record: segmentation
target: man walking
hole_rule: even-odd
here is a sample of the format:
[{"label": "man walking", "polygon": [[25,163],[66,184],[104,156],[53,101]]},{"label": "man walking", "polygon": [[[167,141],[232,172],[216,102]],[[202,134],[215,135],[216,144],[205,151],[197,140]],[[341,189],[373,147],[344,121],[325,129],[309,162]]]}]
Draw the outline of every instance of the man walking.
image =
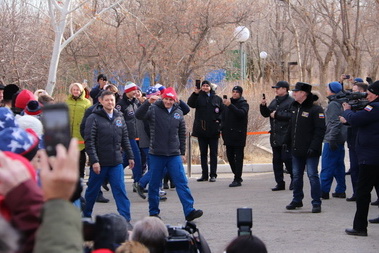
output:
[{"label": "man walking", "polygon": [[189,188],[183,165],[182,158],[185,154],[186,132],[185,124],[182,112],[176,102],[178,101],[176,93],[173,88],[166,88],[162,96],[162,100],[157,100],[158,96],[152,96],[142,104],[136,112],[137,119],[148,121],[150,130],[150,142],[149,153],[151,177],[149,184],[148,198],[149,204],[149,212],[150,216],[155,216],[159,217],[160,212],[159,205],[159,188],[164,175],[165,167],[176,187],[176,191],[181,202],[186,220],[190,221],[202,216],[202,210],[197,210],[193,208],[194,201]]},{"label": "man walking", "polygon": [[293,199],[290,204],[286,206],[286,210],[292,210],[303,206],[302,199],[304,198],[303,187],[303,176],[306,167],[307,169],[307,174],[310,182],[312,202],[312,213],[321,213],[321,198],[320,181],[318,173],[318,165],[322,147],[322,143],[325,133],[325,118],[323,110],[320,106],[314,104],[315,96],[311,93],[312,87],[309,83],[297,82],[293,92],[293,96],[295,100],[291,109],[292,113],[291,121],[284,144],[291,148],[293,165]]},{"label": "man walking", "polygon": [[222,137],[226,146],[226,150],[227,156],[231,169],[234,174],[234,178],[233,182],[228,187],[234,187],[241,186],[242,178],[242,174],[244,154],[244,148],[246,144],[246,138],[248,118],[249,105],[246,100],[242,97],[243,89],[241,86],[234,86],[232,90],[232,97],[229,99],[224,98],[223,101],[225,107],[222,114]]},{"label": "man walking", "polygon": [[85,194],[86,204],[83,214],[86,217],[91,217],[94,204],[104,179],[108,178],[116,204],[118,212],[128,221],[131,221],[130,210],[130,202],[125,191],[124,172],[123,161],[121,152],[122,148],[127,154],[129,158],[129,167],[132,169],[134,165],[133,154],[130,146],[126,124],[121,113],[114,109],[115,105],[115,96],[113,92],[109,91],[103,91],[98,99],[103,108],[99,107],[87,118],[85,128],[85,147],[92,167],[89,178],[88,187]]},{"label": "man walking", "polygon": [[289,188],[291,190],[293,189],[292,178],[292,159],[291,154],[288,149],[282,149],[285,135],[289,125],[291,117],[291,113],[290,109],[294,99],[290,97],[288,92],[289,88],[289,83],[285,81],[280,81],[274,86],[271,87],[275,89],[276,96],[267,107],[266,97],[264,97],[260,105],[260,112],[263,117],[270,117],[270,143],[272,148],[273,154],[272,162],[276,185],[271,191],[276,191],[285,190],[285,186],[283,164],[284,163],[288,172],[290,173],[291,181]]}]

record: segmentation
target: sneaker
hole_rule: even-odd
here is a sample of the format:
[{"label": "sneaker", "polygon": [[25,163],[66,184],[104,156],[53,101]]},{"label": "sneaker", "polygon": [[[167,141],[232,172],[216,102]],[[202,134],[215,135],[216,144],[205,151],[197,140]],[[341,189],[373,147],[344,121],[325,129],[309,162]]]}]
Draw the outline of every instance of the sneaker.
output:
[{"label": "sneaker", "polygon": [[211,177],[209,180],[209,182],[216,182],[216,178],[215,177]]},{"label": "sneaker", "polygon": [[133,184],[133,188],[135,188],[138,194],[142,199],[146,199],[146,195],[144,193],[144,188],[137,182]]},{"label": "sneaker", "polygon": [[169,189],[169,187],[168,183],[164,183],[163,185],[163,189]]},{"label": "sneaker", "polygon": [[301,202],[296,202],[292,201],[289,205],[286,206],[286,209],[289,210],[293,210],[299,207],[303,207],[303,203]]},{"label": "sneaker", "polygon": [[360,231],[356,230],[353,228],[349,229],[345,229],[346,234],[350,235],[359,236],[367,236],[367,231]]},{"label": "sneaker", "polygon": [[197,179],[197,183],[198,182],[208,181],[208,178],[200,177],[202,178]]},{"label": "sneaker", "polygon": [[371,202],[371,205],[375,206],[379,206],[379,199],[375,200],[377,201]]},{"label": "sneaker", "polygon": [[332,196],[335,198],[346,198],[346,193],[344,192],[342,193],[332,193]]},{"label": "sneaker", "polygon": [[160,201],[166,201],[167,199],[167,197],[165,196],[160,196]]},{"label": "sneaker", "polygon": [[161,196],[165,196],[167,193],[165,191],[161,190],[159,190],[159,195]]},{"label": "sneaker", "polygon": [[285,190],[285,183],[281,184],[280,185],[278,184],[273,188],[270,189],[273,191],[278,191]]},{"label": "sneaker", "polygon": [[101,203],[107,203],[111,200],[105,198],[102,194],[99,194],[97,197],[96,202]]},{"label": "sneaker", "polygon": [[346,201],[351,202],[352,202],[356,201],[356,197],[353,195],[352,197],[348,198],[346,198]]},{"label": "sneaker", "polygon": [[185,218],[187,221],[191,221],[202,216],[203,215],[203,211],[199,209],[198,210],[194,210],[188,214]]},{"label": "sneaker", "polygon": [[314,205],[312,208],[312,213],[321,213],[321,205]]},{"label": "sneaker", "polygon": [[237,181],[233,181],[230,185],[229,183],[229,187],[236,187],[241,186],[241,183]]}]

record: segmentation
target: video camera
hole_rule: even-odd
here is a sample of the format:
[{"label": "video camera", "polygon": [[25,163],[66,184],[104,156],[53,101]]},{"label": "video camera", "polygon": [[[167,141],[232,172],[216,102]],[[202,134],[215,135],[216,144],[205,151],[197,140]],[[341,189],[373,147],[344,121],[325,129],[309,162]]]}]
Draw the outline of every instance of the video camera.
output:
[{"label": "video camera", "polygon": [[339,102],[344,103],[344,102],[348,103],[351,107],[352,110],[362,110],[369,102],[370,101],[366,100],[367,94],[366,92],[345,92],[345,93],[337,95],[336,98]]},{"label": "video camera", "polygon": [[[187,222],[185,226],[175,226],[167,225],[169,235],[166,239],[165,248],[165,253],[211,253],[209,246],[202,235],[200,233],[195,224],[191,222]],[[197,233],[197,235],[194,234]]]},{"label": "video camera", "polygon": [[245,235],[252,235],[252,233],[251,229],[253,224],[252,219],[252,208],[248,208],[244,207],[246,208],[238,208],[237,211],[237,222],[238,232],[238,236]]}]

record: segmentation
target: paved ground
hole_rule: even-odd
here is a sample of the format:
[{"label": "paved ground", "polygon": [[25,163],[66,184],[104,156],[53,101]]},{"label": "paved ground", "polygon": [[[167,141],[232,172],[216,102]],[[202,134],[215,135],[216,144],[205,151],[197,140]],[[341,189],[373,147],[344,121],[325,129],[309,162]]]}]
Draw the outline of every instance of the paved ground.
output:
[{"label": "paved ground", "polygon": [[[227,167],[220,166],[219,175],[216,183],[204,182],[196,182],[196,178],[200,176],[198,167],[193,166],[189,184],[195,200],[195,207],[204,210],[204,215],[195,222],[206,239],[213,253],[221,253],[229,242],[237,235],[236,218],[236,209],[240,207],[253,207],[253,225],[252,232],[265,242],[269,252],[331,252],[336,253],[340,252],[379,253],[379,224],[370,224],[368,228],[369,237],[357,237],[345,235],[344,229],[352,226],[352,221],[355,211],[355,203],[348,202],[343,199],[336,199],[324,200],[322,206],[322,213],[316,214],[311,213],[311,207],[308,181],[305,177],[305,191],[304,207],[295,211],[286,211],[285,206],[291,202],[292,192],[288,190],[273,192],[269,189],[274,186],[273,174],[270,170],[272,165],[259,166],[253,165],[254,174],[251,166],[245,166],[243,175],[244,181],[242,187],[232,188],[227,187],[233,178]],[[185,225],[184,217],[180,203],[174,190],[167,190],[168,200],[160,204],[162,220],[167,224],[174,225]],[[132,182],[129,171],[126,180],[128,195],[131,201],[132,223],[148,214],[148,203],[132,191]],[[102,214],[110,212],[116,212],[115,204],[110,192],[105,192],[106,198],[111,198],[111,202],[107,204],[96,203],[94,211],[95,214]],[[377,207],[370,207],[369,219],[378,217],[379,211]],[[350,178],[346,176],[348,189],[347,195],[351,196],[351,189]],[[287,183],[290,177],[286,174]],[[372,199],[377,198],[374,193]]]}]

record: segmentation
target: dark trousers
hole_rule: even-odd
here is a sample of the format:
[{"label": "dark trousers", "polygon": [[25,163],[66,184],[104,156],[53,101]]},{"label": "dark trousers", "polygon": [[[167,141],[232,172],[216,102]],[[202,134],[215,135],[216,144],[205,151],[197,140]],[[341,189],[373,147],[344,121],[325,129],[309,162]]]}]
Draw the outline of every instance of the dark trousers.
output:
[{"label": "dark trousers", "polygon": [[292,158],[291,153],[292,152],[283,150],[281,146],[277,147],[272,147],[273,153],[272,164],[273,162],[273,169],[276,183],[281,186],[284,185],[283,164],[284,163],[288,172],[290,173],[290,177],[292,178]]},{"label": "dark trousers", "polygon": [[358,182],[359,174],[359,167],[357,155],[356,156],[356,151],[354,147],[350,147],[349,150],[350,165],[351,179],[353,191],[353,196],[356,196],[356,191]]},{"label": "dark trousers", "polygon": [[198,137],[198,141],[200,150],[201,162],[202,172],[202,176],[204,179],[208,179],[208,148],[209,146],[210,156],[210,177],[217,177],[217,162],[218,146],[218,142],[219,138],[214,138]]},{"label": "dark trousers", "polygon": [[227,156],[231,169],[234,174],[234,181],[239,182],[243,181],[242,180],[243,161],[244,155],[244,147],[238,146],[228,146],[227,144],[226,148],[226,152]]},{"label": "dark trousers", "polygon": [[79,166],[80,178],[84,178],[85,171],[86,159],[86,154],[85,149],[84,149],[80,151]]},{"label": "dark trousers", "polygon": [[374,186],[379,184],[379,165],[360,165],[358,181],[356,192],[356,212],[355,214],[353,228],[359,231],[367,231],[369,206],[371,199],[371,192]]}]

